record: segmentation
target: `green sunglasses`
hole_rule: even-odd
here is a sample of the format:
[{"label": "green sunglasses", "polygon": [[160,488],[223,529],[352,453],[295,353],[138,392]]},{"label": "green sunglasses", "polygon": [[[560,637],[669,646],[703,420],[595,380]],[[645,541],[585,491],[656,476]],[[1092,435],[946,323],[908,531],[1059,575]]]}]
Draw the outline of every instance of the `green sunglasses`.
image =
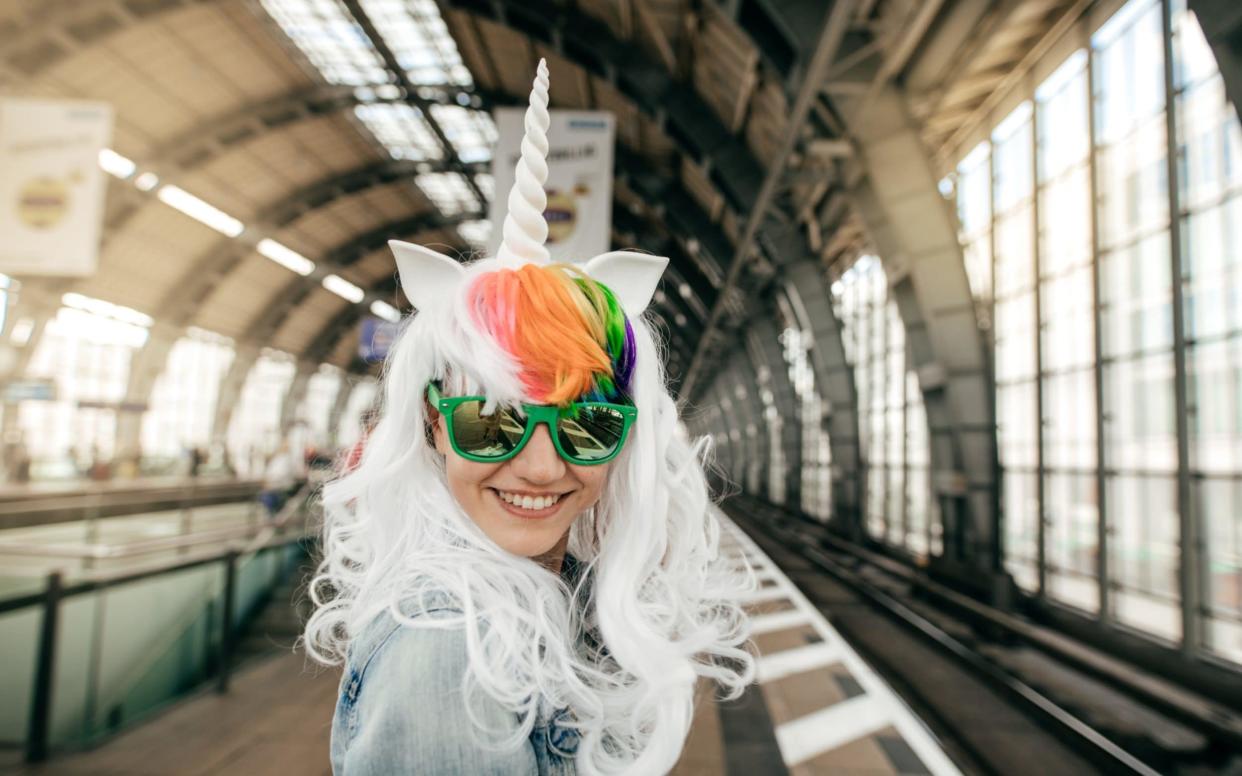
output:
[{"label": "green sunglasses", "polygon": [[555,448],[564,460],[579,465],[597,465],[610,461],[619,454],[637,412],[635,406],[600,402],[575,402],[565,407],[523,404],[520,411],[498,406],[490,416],[482,414],[487,399],[482,396],[443,397],[435,383],[428,383],[427,398],[445,418],[450,442],[457,455],[474,462],[495,463],[511,459],[523,449],[541,422],[548,425]]}]

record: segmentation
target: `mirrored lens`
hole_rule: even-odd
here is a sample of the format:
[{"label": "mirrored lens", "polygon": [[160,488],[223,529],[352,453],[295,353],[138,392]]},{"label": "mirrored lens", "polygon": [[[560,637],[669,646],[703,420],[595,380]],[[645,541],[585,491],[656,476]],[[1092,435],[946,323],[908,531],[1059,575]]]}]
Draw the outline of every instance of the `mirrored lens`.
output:
[{"label": "mirrored lens", "polygon": [[579,407],[576,416],[561,418],[558,423],[558,440],[566,456],[581,461],[597,461],[612,454],[620,443],[625,423],[623,414],[614,408],[601,406],[584,405]]},{"label": "mirrored lens", "polygon": [[501,457],[511,452],[518,446],[525,432],[525,419],[506,408],[498,408],[491,415],[482,415],[484,401],[466,401],[454,407],[452,430],[454,443],[460,452],[481,457]]}]

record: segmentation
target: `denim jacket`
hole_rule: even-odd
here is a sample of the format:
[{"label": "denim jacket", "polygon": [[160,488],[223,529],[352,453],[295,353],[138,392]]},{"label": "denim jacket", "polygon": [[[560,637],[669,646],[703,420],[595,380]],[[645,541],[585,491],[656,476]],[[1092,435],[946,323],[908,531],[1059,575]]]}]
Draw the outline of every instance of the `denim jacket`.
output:
[{"label": "denim jacket", "polygon": [[[579,732],[563,723],[571,718],[568,709],[554,709],[547,703],[540,707],[528,743],[510,752],[480,747],[472,737],[473,724],[462,701],[462,680],[469,667],[464,630],[458,629],[426,629],[401,626],[388,611],[376,617],[350,644],[331,731],[331,762],[334,776],[387,776],[395,774],[535,774],[542,776],[574,776]],[[518,716],[481,693],[482,702],[473,707],[488,730],[513,730],[519,725]],[[402,607],[402,614],[418,617],[442,618],[460,613],[445,594],[416,609]]]}]

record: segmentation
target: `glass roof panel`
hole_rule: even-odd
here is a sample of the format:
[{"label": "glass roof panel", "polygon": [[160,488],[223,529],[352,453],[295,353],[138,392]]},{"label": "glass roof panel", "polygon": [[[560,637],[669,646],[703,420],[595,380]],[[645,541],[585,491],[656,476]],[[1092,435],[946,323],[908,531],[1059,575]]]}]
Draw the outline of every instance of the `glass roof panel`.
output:
[{"label": "glass roof panel", "polygon": [[462,62],[461,57],[434,0],[362,0],[363,7],[411,82],[417,85],[444,85],[473,86],[473,81],[469,72]]},{"label": "glass roof panel", "polygon": [[494,190],[495,188],[494,179],[491,174],[479,174],[474,176],[476,184],[489,203],[494,199],[495,194]]},{"label": "glass roof panel", "polygon": [[449,216],[468,211],[477,211],[480,206],[462,175],[455,173],[427,173],[416,176],[416,183],[441,212]]},{"label": "glass roof panel", "polygon": [[438,159],[442,157],[441,149],[419,109],[404,103],[373,103],[355,106],[355,114],[387,149],[393,159],[405,159],[417,161]]},{"label": "glass roof panel", "polygon": [[477,249],[481,249],[486,245],[491,233],[491,225],[490,221],[484,220],[474,220],[462,223],[458,228],[458,232],[463,239]]},{"label": "glass roof panel", "polygon": [[262,0],[262,6],[329,83],[356,86],[388,83],[391,79],[372,43],[339,0]]},{"label": "glass roof panel", "polygon": [[487,161],[491,159],[493,146],[497,139],[497,132],[494,123],[489,115],[482,111],[470,110],[454,105],[433,105],[430,109],[432,115],[456,150],[463,162],[467,163]]}]

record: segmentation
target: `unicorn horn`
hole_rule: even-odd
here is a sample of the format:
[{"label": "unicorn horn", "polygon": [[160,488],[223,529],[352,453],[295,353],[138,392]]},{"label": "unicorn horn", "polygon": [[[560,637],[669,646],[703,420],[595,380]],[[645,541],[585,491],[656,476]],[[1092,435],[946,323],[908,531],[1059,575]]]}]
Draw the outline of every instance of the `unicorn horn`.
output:
[{"label": "unicorn horn", "polygon": [[503,238],[495,259],[503,266],[520,266],[527,263],[548,264],[551,256],[544,245],[549,231],[543,213],[547,205],[547,196],[544,188],[548,175],[547,155],[549,148],[547,133],[550,123],[548,109],[549,73],[545,60],[540,58],[530,97],[530,103],[524,118],[524,135],[521,145],[521,154],[516,166],[515,180],[508,197],[508,209],[503,226]]}]

